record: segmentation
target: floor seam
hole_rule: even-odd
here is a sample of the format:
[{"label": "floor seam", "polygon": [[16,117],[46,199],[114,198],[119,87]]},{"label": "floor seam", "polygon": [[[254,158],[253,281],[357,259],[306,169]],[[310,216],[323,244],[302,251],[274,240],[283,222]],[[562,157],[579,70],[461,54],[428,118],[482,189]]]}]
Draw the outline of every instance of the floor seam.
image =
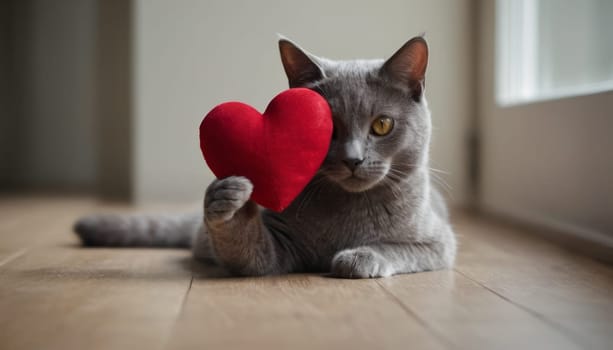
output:
[{"label": "floor seam", "polygon": [[[500,293],[481,282],[460,271],[456,268],[452,269],[457,273],[461,275],[479,286],[492,293],[503,300],[511,304],[550,326],[559,332],[566,338],[576,345],[583,349],[587,349],[584,344],[578,343],[574,337],[581,338],[580,335],[578,335],[571,330],[564,327],[551,320],[544,315],[523,305]],[[573,334],[573,338],[568,336],[569,332]]]},{"label": "floor seam", "polygon": [[423,319],[420,317],[397,296],[392,292],[387,289],[380,281],[374,280],[381,289],[390,297],[410,316],[414,319],[447,348],[456,348],[456,346],[443,335]]},{"label": "floor seam", "polygon": [[0,260],[0,267],[1,267],[8,264],[13,261],[22,256],[26,253],[28,249],[26,248],[24,248],[12,254],[11,254],[2,260]]},{"label": "floor seam", "polygon": [[194,279],[194,275],[192,274],[190,278],[189,284],[187,289],[183,296],[179,310],[169,333],[168,338],[165,343],[162,349],[168,349],[170,341],[171,341],[175,332],[178,322],[180,319],[184,311],[187,300],[193,284]]}]

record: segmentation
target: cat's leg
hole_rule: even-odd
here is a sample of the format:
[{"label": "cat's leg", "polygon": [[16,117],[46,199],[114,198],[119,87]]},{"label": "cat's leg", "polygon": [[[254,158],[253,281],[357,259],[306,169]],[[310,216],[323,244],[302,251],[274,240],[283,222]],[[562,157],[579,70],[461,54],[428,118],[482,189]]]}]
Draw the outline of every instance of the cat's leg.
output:
[{"label": "cat's leg", "polygon": [[210,237],[207,231],[204,221],[196,234],[191,246],[193,255],[195,259],[208,263],[217,264],[217,260],[215,257],[211,243]]},{"label": "cat's leg", "polygon": [[348,278],[364,278],[385,277],[397,274],[418,272],[448,268],[452,266],[455,256],[455,240],[423,243],[384,243],[358,247],[341,251],[336,254],[332,261],[332,274],[337,277]]},{"label": "cat's leg", "polygon": [[293,262],[289,252],[280,245],[279,239],[274,238],[262,221],[259,207],[254,202],[249,200],[253,187],[250,181],[243,177],[230,177],[213,182],[207,189],[204,204],[205,218],[205,226],[213,253],[217,261],[234,274],[243,275],[260,275],[284,273],[292,270]]}]

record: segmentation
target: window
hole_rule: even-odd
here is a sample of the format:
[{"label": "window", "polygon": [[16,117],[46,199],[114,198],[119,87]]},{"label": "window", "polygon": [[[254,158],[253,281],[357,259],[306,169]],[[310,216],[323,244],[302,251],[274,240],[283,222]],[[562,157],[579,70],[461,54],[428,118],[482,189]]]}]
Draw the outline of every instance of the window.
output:
[{"label": "window", "polygon": [[613,0],[497,0],[496,13],[496,92],[497,102],[501,105],[519,104],[532,101],[595,93],[613,89]]}]

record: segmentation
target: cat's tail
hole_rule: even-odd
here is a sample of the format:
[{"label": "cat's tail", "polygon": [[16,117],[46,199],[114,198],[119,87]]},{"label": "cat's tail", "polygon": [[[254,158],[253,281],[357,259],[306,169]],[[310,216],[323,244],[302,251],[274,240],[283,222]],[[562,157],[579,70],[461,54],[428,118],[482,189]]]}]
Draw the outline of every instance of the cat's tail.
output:
[{"label": "cat's tail", "polygon": [[189,213],[191,214],[159,215],[139,214],[125,215],[99,214],[86,216],[78,220],[74,225],[73,230],[79,237],[84,245],[89,246],[140,247],[190,247],[193,239],[202,225],[202,213]]}]

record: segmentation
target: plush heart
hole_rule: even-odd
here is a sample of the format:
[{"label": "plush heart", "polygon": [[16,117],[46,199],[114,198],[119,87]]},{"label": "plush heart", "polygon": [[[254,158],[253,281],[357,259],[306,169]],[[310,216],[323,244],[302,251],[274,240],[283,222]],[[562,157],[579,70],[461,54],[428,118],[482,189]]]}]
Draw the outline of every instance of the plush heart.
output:
[{"label": "plush heart", "polygon": [[228,102],[217,106],[206,115],[200,126],[200,145],[206,162],[218,179],[230,176],[244,176],[253,183],[254,187],[251,199],[263,206],[279,212],[285,209],[298,195],[313,177],[321,165],[328,151],[333,127],[330,108],[326,100],[314,91],[303,88],[293,88],[280,93],[268,105],[265,112],[261,114],[251,106],[238,102]]}]

